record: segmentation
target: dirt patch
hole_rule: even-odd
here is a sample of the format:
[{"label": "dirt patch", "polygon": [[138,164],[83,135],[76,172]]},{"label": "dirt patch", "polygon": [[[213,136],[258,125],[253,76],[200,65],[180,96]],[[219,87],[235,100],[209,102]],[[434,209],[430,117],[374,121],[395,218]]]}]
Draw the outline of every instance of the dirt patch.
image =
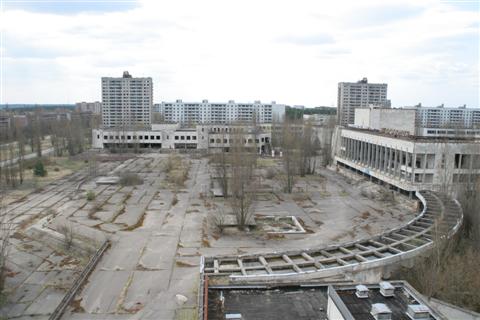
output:
[{"label": "dirt patch", "polygon": [[124,231],[131,231],[136,229],[142,226],[143,226],[144,220],[146,215],[144,210],[140,218],[137,222],[137,223],[124,229]]},{"label": "dirt patch", "polygon": [[72,312],[75,313],[85,313],[85,309],[81,306],[82,298],[78,299],[76,299],[71,302],[70,305],[72,308]]},{"label": "dirt patch", "polygon": [[176,260],[176,262],[175,262],[178,267],[194,267],[198,265],[194,264],[184,261],[180,260]]},{"label": "dirt patch", "polygon": [[362,212],[362,213],[360,217],[365,220],[369,218],[371,215],[369,211],[366,211]]}]

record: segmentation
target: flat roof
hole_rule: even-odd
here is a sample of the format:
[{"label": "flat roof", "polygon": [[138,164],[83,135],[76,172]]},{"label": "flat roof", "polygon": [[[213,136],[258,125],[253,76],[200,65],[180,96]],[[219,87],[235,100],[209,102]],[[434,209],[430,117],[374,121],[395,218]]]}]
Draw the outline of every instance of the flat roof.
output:
[{"label": "flat roof", "polygon": [[[345,289],[341,287],[335,287],[336,293],[340,298],[355,320],[376,320],[371,313],[373,303],[374,304],[384,304],[392,311],[392,319],[399,320],[412,320],[406,313],[409,305],[417,305],[421,304],[404,286],[395,284],[394,297],[385,297],[380,293],[379,286],[369,286],[369,294],[368,298],[358,298],[355,293],[356,291],[354,288],[350,289]],[[430,319],[435,320],[436,318],[430,315]]]},{"label": "flat roof", "polygon": [[[450,142],[467,143],[471,143],[480,142],[480,139],[473,137],[452,137],[440,136],[436,137],[432,136],[410,136],[398,135],[390,134],[385,132],[381,132],[377,130],[353,127],[344,127],[344,130],[358,131],[359,132],[385,137],[403,140],[410,141],[427,143]],[[434,128],[436,129],[445,130],[449,130],[448,128]],[[449,129],[454,130],[456,129]]]},{"label": "flat roof", "polygon": [[[208,320],[221,320],[225,319],[226,314],[241,314],[243,320],[252,320],[263,319],[267,320],[290,319],[294,320],[327,319],[327,286],[323,285],[308,287],[297,286],[291,286],[268,288],[222,288],[210,287],[208,291]],[[222,309],[221,296],[224,298],[224,306]]]}]

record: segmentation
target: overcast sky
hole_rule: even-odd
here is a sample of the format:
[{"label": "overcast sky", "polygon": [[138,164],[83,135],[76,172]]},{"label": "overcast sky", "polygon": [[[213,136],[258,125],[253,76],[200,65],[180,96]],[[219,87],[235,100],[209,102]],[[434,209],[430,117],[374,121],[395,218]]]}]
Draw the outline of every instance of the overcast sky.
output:
[{"label": "overcast sky", "polygon": [[150,0],[128,1],[38,1],[4,0],[1,18],[3,67],[2,103],[68,103],[101,100],[100,77],[105,76],[120,76],[125,69],[135,76],[151,76],[154,82],[154,102],[175,100],[194,101],[205,99],[212,101],[249,101],[258,100],[309,106],[327,105],[336,106],[337,82],[355,81],[367,76],[370,82],[388,82],[388,94],[394,107],[415,104],[457,106],[465,104],[471,107],[479,107],[479,50],[480,8],[479,0],[470,1],[406,0],[318,1],[244,0],[240,1],[180,0],[172,1]]}]

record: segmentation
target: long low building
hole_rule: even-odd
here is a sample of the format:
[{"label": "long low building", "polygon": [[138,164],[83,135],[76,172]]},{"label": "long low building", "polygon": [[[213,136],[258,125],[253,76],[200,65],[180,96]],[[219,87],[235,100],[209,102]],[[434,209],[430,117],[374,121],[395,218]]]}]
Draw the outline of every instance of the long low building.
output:
[{"label": "long low building", "polygon": [[476,182],[480,177],[480,141],[475,139],[436,139],[395,136],[366,129],[344,128],[338,127],[335,134],[334,163],[339,166],[351,169],[375,179],[380,180],[394,187],[407,192],[421,190],[441,190],[448,186],[466,184]]},{"label": "long low building", "polygon": [[271,140],[271,124],[266,124],[255,126],[211,125],[199,125],[192,128],[184,128],[179,124],[153,124],[151,130],[117,129],[93,129],[92,144],[93,148],[104,149],[124,148],[153,149],[177,149],[223,150],[228,151],[234,143],[240,143],[248,147],[253,148],[259,153],[269,153]]},{"label": "long low building", "polygon": [[452,108],[407,108],[387,109],[381,108],[369,107],[355,109],[355,121],[353,125],[349,125],[349,127],[361,128],[381,131],[404,136],[454,138],[462,137],[473,138],[480,138],[480,109]]}]

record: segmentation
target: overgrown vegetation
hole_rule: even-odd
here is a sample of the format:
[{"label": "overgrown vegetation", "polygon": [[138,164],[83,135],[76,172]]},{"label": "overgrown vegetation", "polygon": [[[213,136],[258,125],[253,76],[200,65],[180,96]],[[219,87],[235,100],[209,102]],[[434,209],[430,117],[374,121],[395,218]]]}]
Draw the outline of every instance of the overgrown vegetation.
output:
[{"label": "overgrown vegetation", "polygon": [[[83,152],[91,142],[91,129],[97,119],[83,114],[74,112],[70,113],[70,117],[65,116],[67,111],[64,110],[56,117],[45,116],[42,109],[36,109],[21,115],[25,116],[27,121],[23,122],[16,122],[14,118],[16,111],[10,111],[5,114],[14,125],[0,128],[0,169],[0,184],[3,184],[11,189],[16,189],[23,185],[25,181],[25,170],[29,168],[28,163],[36,160],[30,158],[34,155],[43,162],[47,152],[52,153],[49,149],[53,149],[53,155],[57,157],[68,155],[71,156]],[[46,176],[46,171],[37,171],[35,175],[42,177]]]},{"label": "overgrown vegetation", "polygon": [[96,195],[95,195],[94,191],[90,190],[86,193],[86,198],[88,201],[92,201],[94,200]]},{"label": "overgrown vegetation", "polygon": [[34,175],[40,177],[44,177],[47,175],[47,171],[44,167],[44,165],[42,161],[38,159],[33,169],[33,171]]},{"label": "overgrown vegetation", "polygon": [[188,178],[188,174],[190,169],[190,161],[185,159],[177,154],[170,154],[165,164],[164,169],[166,173],[168,182],[173,185],[176,189],[184,186],[185,182]]},{"label": "overgrown vegetation", "polygon": [[3,202],[3,194],[1,189],[0,191],[0,306],[4,295],[4,290],[6,271],[7,271],[6,266],[6,261],[8,257],[9,251],[9,238],[11,233],[13,229],[12,224],[7,221],[7,217],[4,211]]},{"label": "overgrown vegetation", "polygon": [[470,186],[460,191],[458,198],[462,206],[464,217],[463,225],[455,237],[448,239],[441,237],[438,232],[434,232],[435,245],[429,256],[417,258],[412,269],[401,269],[395,277],[407,279],[406,280],[428,297],[434,297],[480,313],[480,278],[478,274],[478,267],[480,263],[480,186],[478,182],[475,186]]},{"label": "overgrown vegetation", "polygon": [[119,180],[120,185],[125,186],[132,186],[139,185],[143,184],[144,181],[143,180],[138,174],[130,172],[124,172],[120,177],[120,182]]},{"label": "overgrown vegetation", "polygon": [[69,250],[72,247],[74,238],[73,226],[70,224],[66,224],[59,226],[57,231],[62,234],[63,238],[63,243],[65,250]]}]

